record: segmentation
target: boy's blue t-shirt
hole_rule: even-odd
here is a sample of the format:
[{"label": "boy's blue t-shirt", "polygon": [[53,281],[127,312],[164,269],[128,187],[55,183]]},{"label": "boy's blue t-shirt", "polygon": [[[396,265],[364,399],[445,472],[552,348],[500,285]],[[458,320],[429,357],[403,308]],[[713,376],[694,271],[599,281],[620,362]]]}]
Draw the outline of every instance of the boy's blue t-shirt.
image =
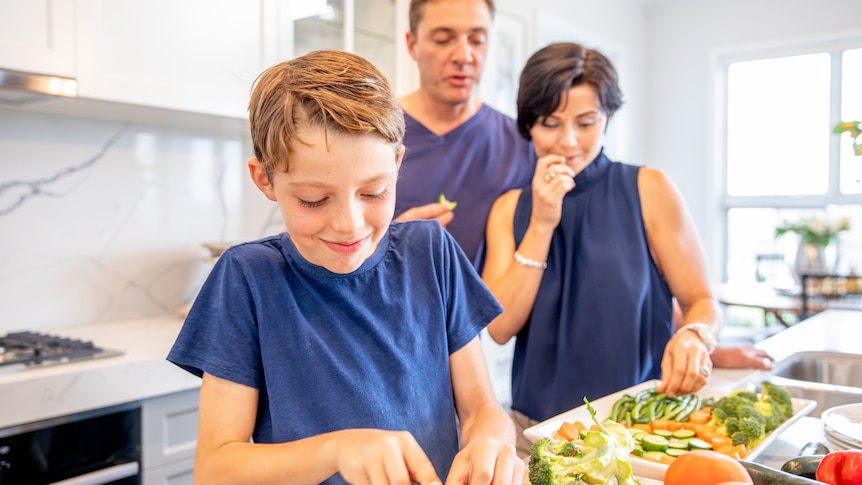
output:
[{"label": "boy's blue t-shirt", "polygon": [[[440,476],[446,477],[459,444],[448,356],[473,340],[486,325],[502,311],[457,244],[436,221],[393,222],[376,252],[351,274],[335,274],[302,258],[286,233],[231,247],[219,258],[195,302],[167,359],[198,376],[206,372],[259,390],[259,407],[253,438],[256,443],[287,442],[340,429],[369,428],[410,431],[431,460]],[[337,473],[325,483],[345,483]]]}]

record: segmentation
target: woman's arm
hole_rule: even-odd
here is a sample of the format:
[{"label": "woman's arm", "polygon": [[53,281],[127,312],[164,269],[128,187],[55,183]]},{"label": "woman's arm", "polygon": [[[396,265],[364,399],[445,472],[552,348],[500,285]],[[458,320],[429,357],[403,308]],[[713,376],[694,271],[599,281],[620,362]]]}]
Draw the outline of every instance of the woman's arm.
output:
[{"label": "woman's arm", "polygon": [[[515,258],[516,250],[519,256],[538,263],[546,262],[553,233],[560,221],[563,197],[574,187],[574,173],[571,168],[560,162],[561,156],[547,155],[538,160],[532,183],[532,209],[530,222],[520,245],[515,248],[513,221],[514,213],[521,191],[513,190],[502,195],[492,206],[486,229],[486,258],[482,277],[504,309],[504,313],[488,326],[489,335],[498,343],[503,344],[516,335],[524,325],[533,307],[543,273],[542,269],[518,263]],[[553,173],[554,177],[546,178],[546,173]]]},{"label": "woman's arm", "polygon": [[250,441],[255,422],[258,399],[258,390],[207,374],[204,374],[201,390],[198,438],[194,474],[195,482],[203,484],[267,483],[317,484],[339,471],[350,483],[363,484],[414,481],[424,484],[440,483],[432,465],[410,433],[367,429],[352,429],[323,434],[291,442],[275,444],[255,444]]},{"label": "woman's arm", "polygon": [[[652,255],[661,273],[667,281],[672,293],[678,300],[683,313],[683,324],[699,322],[708,324],[713,335],[717,335],[721,327],[721,322],[718,304],[711,292],[704,253],[693,223],[676,188],[662,172],[654,169],[642,168],[639,173],[638,184],[647,236]],[[672,394],[680,394],[694,391],[705,385],[712,366],[705,343],[693,332],[676,332],[667,344],[662,362],[662,381],[658,390]]]},{"label": "woman's arm", "polygon": [[461,427],[460,437],[462,450],[456,455],[446,484],[492,483],[521,484],[524,478],[524,462],[518,458],[515,446],[515,430],[514,425],[496,399],[490,381],[480,340],[478,336],[450,356],[451,376],[456,407]]}]

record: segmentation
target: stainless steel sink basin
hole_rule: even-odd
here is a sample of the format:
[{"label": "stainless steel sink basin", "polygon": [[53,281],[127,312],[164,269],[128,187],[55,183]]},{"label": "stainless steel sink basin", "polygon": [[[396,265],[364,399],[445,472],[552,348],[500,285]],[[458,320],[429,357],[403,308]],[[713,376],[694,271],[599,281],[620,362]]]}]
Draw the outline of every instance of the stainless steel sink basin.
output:
[{"label": "stainless steel sink basin", "polygon": [[817,401],[817,406],[811,411],[810,416],[819,417],[825,410],[838,405],[862,402],[862,355],[831,352],[798,352],[775,364],[772,372],[773,376],[769,380],[786,388],[792,397]]},{"label": "stainless steel sink basin", "polygon": [[773,370],[773,375],[796,380],[852,387],[862,389],[862,355],[827,352],[799,352],[778,363]]}]

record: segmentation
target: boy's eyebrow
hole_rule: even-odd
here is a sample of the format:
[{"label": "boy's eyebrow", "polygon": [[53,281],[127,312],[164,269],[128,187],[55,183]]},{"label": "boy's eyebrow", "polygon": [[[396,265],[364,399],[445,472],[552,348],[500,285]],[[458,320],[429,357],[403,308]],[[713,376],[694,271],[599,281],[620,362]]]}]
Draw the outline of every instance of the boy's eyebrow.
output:
[{"label": "boy's eyebrow", "polygon": [[[318,188],[328,188],[334,185],[323,181],[311,180],[309,181],[291,182],[290,185],[293,186],[309,187]],[[372,176],[360,182],[359,185],[365,185],[373,183],[384,179],[390,175],[385,173]]]}]

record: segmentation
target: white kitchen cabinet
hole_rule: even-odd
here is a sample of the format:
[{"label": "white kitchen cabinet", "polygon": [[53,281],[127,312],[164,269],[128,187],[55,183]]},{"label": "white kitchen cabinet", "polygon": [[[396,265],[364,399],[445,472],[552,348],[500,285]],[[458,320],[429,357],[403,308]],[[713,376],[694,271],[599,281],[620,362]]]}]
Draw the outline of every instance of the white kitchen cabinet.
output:
[{"label": "white kitchen cabinet", "polygon": [[67,77],[75,77],[76,57],[75,0],[0,0],[0,68]]},{"label": "white kitchen cabinet", "polygon": [[137,105],[240,118],[246,118],[249,93],[256,76],[279,58],[279,21],[284,0],[218,0],[214,1],[194,0],[78,0],[78,65],[77,74],[80,97]]},{"label": "white kitchen cabinet", "polygon": [[199,388],[144,400],[142,406],[142,453],[143,485],[166,485],[191,484],[198,426]]}]

